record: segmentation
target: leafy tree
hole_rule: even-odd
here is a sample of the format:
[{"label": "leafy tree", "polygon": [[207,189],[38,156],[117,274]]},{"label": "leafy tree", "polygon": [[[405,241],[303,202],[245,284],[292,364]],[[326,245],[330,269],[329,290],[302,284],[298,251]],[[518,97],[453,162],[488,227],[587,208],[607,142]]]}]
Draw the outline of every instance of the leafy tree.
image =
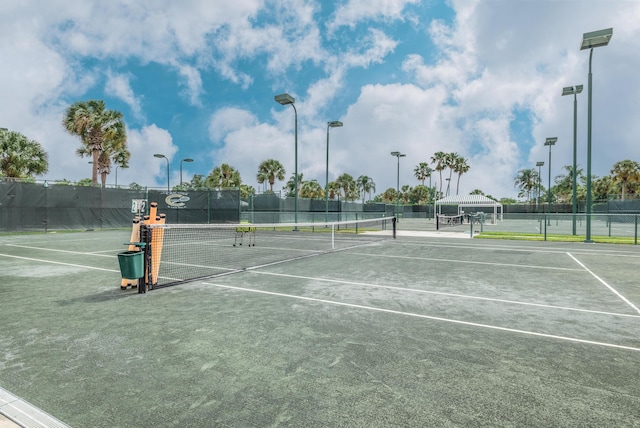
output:
[{"label": "leafy tree", "polygon": [[225,163],[224,163],[219,166],[214,167],[212,171],[205,180],[205,183],[207,187],[215,189],[232,188],[239,188],[242,182],[239,172],[231,166]]},{"label": "leafy tree", "polygon": [[270,191],[273,192],[273,186],[276,179],[280,181],[284,180],[286,173],[285,169],[279,161],[272,159],[268,159],[262,162],[261,162],[258,168],[257,179],[260,184],[264,183],[266,180],[270,186]]},{"label": "leafy tree", "polygon": [[62,123],[64,127],[69,133],[80,137],[82,146],[75,151],[80,157],[88,156],[92,157],[92,184],[97,186],[97,175],[101,175],[103,188],[106,183],[106,175],[109,174],[112,162],[124,168],[128,167],[128,162],[130,155],[126,147],[126,131],[122,113],[114,110],[107,110],[103,100],[90,100],[85,102],[77,102],[71,105],[66,111]]},{"label": "leafy tree", "polygon": [[479,189],[475,189],[469,193],[471,194],[469,195],[485,195],[485,193]]},{"label": "leafy tree", "polygon": [[424,162],[421,162],[415,167],[414,171],[414,175],[421,183],[424,186],[426,178],[432,177],[431,176],[433,169],[430,168],[428,163]]},{"label": "leafy tree", "polygon": [[143,190],[144,188],[144,187],[135,182],[131,182],[128,187],[132,190]]},{"label": "leafy tree", "polygon": [[371,191],[375,191],[375,184],[372,178],[365,175],[360,175],[356,180],[356,184],[358,188],[362,193],[362,202],[364,206],[365,201],[365,197],[368,192],[370,197]]},{"label": "leafy tree", "polygon": [[456,156],[454,160],[453,165],[452,171],[456,173],[458,176],[456,190],[456,195],[460,194],[459,193],[459,185],[461,176],[469,171],[470,167],[467,162],[465,158],[460,156]]},{"label": "leafy tree", "polygon": [[640,177],[640,165],[638,162],[629,160],[623,160],[615,163],[611,171],[613,175],[613,181],[621,184],[621,199],[625,201],[625,196],[628,184],[631,183],[638,182]]},{"label": "leafy tree", "polygon": [[433,189],[427,187],[423,185],[419,185],[412,188],[409,192],[409,202],[417,205],[424,204],[428,204],[431,199],[431,193]]},{"label": "leafy tree", "polygon": [[76,182],[76,185],[79,186],[92,186],[93,184],[93,182],[91,178],[84,178]]},{"label": "leafy tree", "polygon": [[[517,203],[517,201],[515,199],[511,198],[501,198],[499,201],[500,203],[504,205],[508,205]],[[496,200],[495,198],[489,195],[486,196],[490,198],[491,199]]]},{"label": "leafy tree", "polygon": [[30,140],[19,132],[0,130],[0,175],[8,178],[12,180],[18,179],[33,178],[34,175],[40,175],[46,173],[48,169],[48,165],[47,154],[40,144],[33,140]]}]

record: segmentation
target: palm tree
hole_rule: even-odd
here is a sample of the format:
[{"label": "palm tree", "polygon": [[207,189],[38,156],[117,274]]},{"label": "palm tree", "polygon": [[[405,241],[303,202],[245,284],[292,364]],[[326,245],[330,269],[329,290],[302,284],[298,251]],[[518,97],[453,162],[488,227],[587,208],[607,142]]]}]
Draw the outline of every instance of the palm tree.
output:
[{"label": "palm tree", "polygon": [[[566,165],[562,168],[567,172],[565,176],[565,174],[561,174],[555,177],[554,180],[555,185],[553,191],[554,194],[559,195],[559,199],[564,201],[572,199],[573,185],[573,165]],[[582,168],[577,168],[576,172],[576,176],[578,180],[582,180],[584,177]]]},{"label": "palm tree", "polygon": [[285,179],[286,172],[282,164],[278,160],[272,159],[268,159],[262,162],[261,162],[258,168],[257,179],[260,184],[264,183],[266,180],[270,186],[270,192],[274,193],[273,192],[273,186],[276,179],[280,181]]},{"label": "palm tree", "polygon": [[[293,174],[289,179],[285,186],[286,190],[285,196],[290,197],[294,197],[296,193],[294,189],[295,185],[295,174]],[[297,190],[297,194],[300,195],[300,191],[302,187],[303,183],[303,173],[299,173],[297,179],[297,184],[298,188]]]},{"label": "palm tree", "polygon": [[387,188],[389,189],[385,190],[381,196],[381,198],[384,202],[389,203],[395,203],[397,198],[398,194],[397,190],[394,188]]},{"label": "palm tree", "polygon": [[356,182],[350,174],[344,173],[335,180],[340,187],[343,191],[345,201],[346,200],[356,200],[359,196],[359,191]]},{"label": "palm tree", "polygon": [[453,166],[453,172],[457,173],[458,175],[456,190],[456,195],[460,194],[459,193],[459,184],[461,176],[469,171],[470,167],[467,162],[465,158],[461,156],[456,156]]},{"label": "palm tree", "polygon": [[638,162],[629,160],[623,160],[615,163],[611,171],[613,175],[613,181],[621,184],[621,191],[622,195],[620,199],[625,200],[625,196],[628,184],[639,181],[640,169],[640,165]]},{"label": "palm tree", "polygon": [[360,175],[356,180],[356,184],[362,192],[362,204],[365,205],[365,198],[366,194],[375,191],[375,184],[372,178],[365,175]]},{"label": "palm tree", "polygon": [[22,134],[14,131],[0,130],[0,176],[4,176],[12,179],[27,178],[46,173],[48,169],[48,165],[47,154],[40,144],[33,140],[30,140]]},{"label": "palm tree", "polygon": [[300,197],[312,199],[317,198],[319,199],[324,197],[324,190],[316,180],[313,180],[304,182],[301,188],[300,193]]},{"label": "palm tree", "polygon": [[439,172],[440,179],[439,188],[439,193],[442,194],[442,171],[446,168],[445,161],[446,155],[443,151],[438,151],[430,158],[432,164],[435,164],[435,170]]},{"label": "palm tree", "polygon": [[450,192],[450,185],[453,172],[456,160],[458,157],[457,153],[451,152],[453,153],[446,153],[445,155],[444,162],[444,166],[448,168],[449,168],[449,177],[447,181],[446,197],[447,196],[449,196]]},{"label": "palm tree", "polygon": [[410,197],[410,193],[412,189],[410,186],[411,185],[403,185],[401,189],[401,193],[400,196],[403,201],[403,204],[408,204]]},{"label": "palm tree", "polygon": [[414,171],[414,175],[421,183],[424,186],[426,178],[430,177],[433,171],[428,165],[429,164],[425,162],[421,162],[415,167]]},{"label": "palm tree", "polygon": [[231,166],[225,163],[224,162],[221,166],[216,166],[205,180],[207,187],[216,189],[229,188],[239,188],[242,182],[239,172]]},{"label": "palm tree", "polygon": [[256,191],[254,187],[250,185],[245,184],[241,184],[240,187],[240,195],[242,200],[244,201],[248,201],[250,195],[255,195]]},{"label": "palm tree", "polygon": [[82,145],[76,152],[81,157],[92,156],[92,184],[97,186],[97,178],[99,171],[102,176],[102,185],[105,186],[106,176],[110,171],[111,160],[125,169],[130,155],[126,148],[126,131],[122,113],[114,110],[107,110],[103,100],[91,100],[84,102],[76,102],[67,108],[62,124],[69,133],[80,137]]},{"label": "palm tree", "polygon": [[608,195],[614,193],[615,191],[616,184],[611,176],[606,176],[599,178],[596,176],[592,176],[593,188],[593,194],[594,200],[608,200]]},{"label": "palm tree", "polygon": [[522,197],[526,196],[528,201],[532,201],[531,195],[533,191],[536,187],[538,183],[538,172],[534,169],[522,169],[518,171],[518,174],[515,178],[515,187],[520,190],[518,197]]},{"label": "palm tree", "polygon": [[339,184],[334,181],[332,181],[328,183],[329,197],[329,199],[333,199],[332,200],[336,198],[336,194],[338,196],[341,189]]}]

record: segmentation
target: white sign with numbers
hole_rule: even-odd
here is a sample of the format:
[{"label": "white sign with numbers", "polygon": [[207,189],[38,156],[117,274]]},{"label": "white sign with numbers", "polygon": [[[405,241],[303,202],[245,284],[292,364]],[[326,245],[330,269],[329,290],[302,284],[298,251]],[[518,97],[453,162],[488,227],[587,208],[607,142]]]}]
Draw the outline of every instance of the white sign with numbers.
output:
[{"label": "white sign with numbers", "polygon": [[147,201],[146,199],[132,199],[131,212],[135,214],[141,214],[145,213],[146,209]]}]

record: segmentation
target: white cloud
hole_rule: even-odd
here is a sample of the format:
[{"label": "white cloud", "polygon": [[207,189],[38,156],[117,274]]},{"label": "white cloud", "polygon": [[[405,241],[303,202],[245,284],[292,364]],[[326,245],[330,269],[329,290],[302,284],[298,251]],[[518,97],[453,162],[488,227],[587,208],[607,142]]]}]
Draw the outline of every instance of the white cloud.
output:
[{"label": "white cloud", "polygon": [[[166,186],[166,160],[152,156],[157,153],[165,155],[171,162],[178,149],[173,143],[172,138],[169,132],[156,126],[155,123],[140,129],[127,129],[127,145],[131,155],[130,167],[127,169],[120,169],[118,173],[118,181],[122,184],[128,184],[135,182],[143,186],[160,187]],[[110,182],[114,182],[115,177],[109,177]],[[176,173],[170,172],[172,176]]]},{"label": "white cloud", "polygon": [[110,94],[115,97],[120,99],[126,103],[130,108],[135,116],[139,119],[143,117],[140,100],[135,94],[130,84],[131,75],[127,74],[119,74],[112,71],[108,70],[106,74],[107,81],[105,87],[105,92]]},{"label": "white cloud", "polygon": [[333,20],[326,25],[330,32],[341,26],[346,26],[353,27],[362,21],[375,19],[376,20],[384,20],[388,21],[406,19],[403,13],[407,4],[416,4],[420,0],[350,0],[345,3],[338,6],[334,14]]}]

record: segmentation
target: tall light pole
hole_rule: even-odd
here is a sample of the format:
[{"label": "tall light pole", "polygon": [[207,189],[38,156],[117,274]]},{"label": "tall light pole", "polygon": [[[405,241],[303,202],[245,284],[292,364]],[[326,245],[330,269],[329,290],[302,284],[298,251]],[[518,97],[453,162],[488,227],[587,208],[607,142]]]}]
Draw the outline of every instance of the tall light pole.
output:
[{"label": "tall light pole", "polygon": [[400,196],[399,189],[399,161],[401,157],[405,157],[407,155],[395,150],[394,152],[391,152],[391,155],[397,157],[397,186],[396,207],[396,219],[398,218],[399,212],[399,200]]},{"label": "tall light pole", "polygon": [[[551,214],[551,180],[551,148],[557,141],[557,137],[546,138],[544,145],[549,147],[549,153],[548,176],[549,178],[548,183],[548,213]],[[550,226],[551,217],[550,219],[550,215],[548,219],[548,223]]]},{"label": "tall light pole", "polygon": [[189,162],[187,163],[193,162],[193,159],[189,158],[185,158],[180,161],[180,186],[182,191],[183,176],[182,178],[182,163],[185,162]]},{"label": "tall light pole", "polygon": [[291,96],[286,93],[274,96],[275,101],[282,105],[290,105],[294,108],[295,126],[295,158],[294,187],[294,215],[295,223],[298,223],[298,129],[297,110],[295,107],[295,99]]},{"label": "tall light pole", "polygon": [[326,155],[326,166],[325,189],[325,222],[328,222],[329,193],[328,180],[329,155],[329,129],[333,127],[342,127],[343,123],[340,121],[331,121],[327,123],[327,132]]},{"label": "tall light pole", "polygon": [[161,154],[154,154],[153,156],[157,158],[163,158],[166,160],[167,168],[167,192],[170,193],[170,178],[169,171],[170,173],[169,165],[169,161],[167,157],[165,155]]},{"label": "tall light pole", "polygon": [[593,48],[609,45],[608,44],[612,36],[612,28],[586,33],[584,33],[581,45],[581,50],[590,49],[589,60],[588,87],[588,119],[587,142],[587,172],[586,195],[586,235],[585,242],[593,242],[591,239],[591,215],[592,211],[591,164],[592,138],[592,62]]},{"label": "tall light pole", "polygon": [[572,234],[576,236],[576,226],[577,204],[577,131],[577,95],[583,91],[583,85],[577,85],[574,87],[572,86],[563,88],[562,96],[570,95],[574,95],[574,110],[573,133],[573,160],[572,183]]},{"label": "tall light pole", "polygon": [[544,162],[543,161],[539,161],[535,164],[538,168],[538,180],[537,204],[539,204],[541,187],[541,167],[544,166]]},{"label": "tall light pole", "polygon": [[115,172],[115,187],[118,188],[118,174],[117,176],[119,165],[116,165]]}]

